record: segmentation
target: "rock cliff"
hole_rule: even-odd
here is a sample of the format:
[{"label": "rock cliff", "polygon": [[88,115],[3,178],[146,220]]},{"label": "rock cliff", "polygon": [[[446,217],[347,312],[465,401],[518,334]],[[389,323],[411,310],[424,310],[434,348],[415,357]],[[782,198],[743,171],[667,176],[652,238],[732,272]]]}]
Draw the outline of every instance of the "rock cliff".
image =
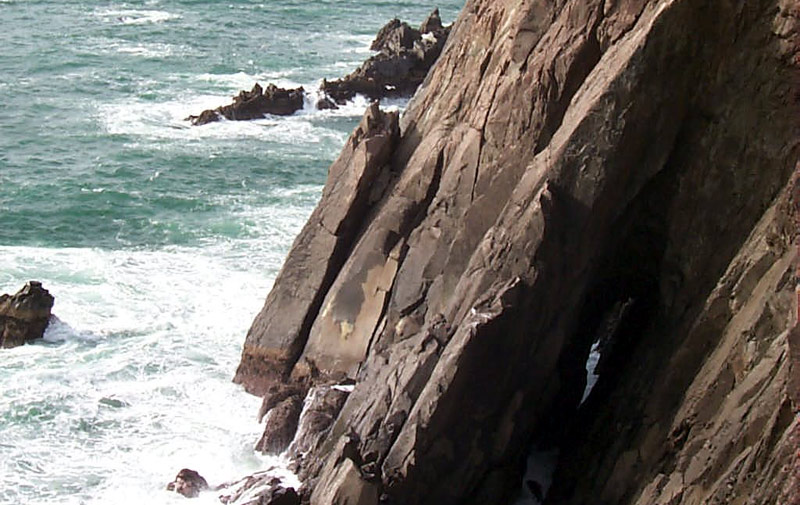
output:
[{"label": "rock cliff", "polygon": [[[293,413],[290,427],[303,426],[292,444],[305,498],[313,504],[503,504],[516,497],[530,447],[558,451],[552,482],[533,483],[550,504],[798,504],[800,417],[800,332],[797,328],[797,252],[800,223],[800,87],[800,8],[791,0],[693,2],[688,0],[468,0],[441,55],[401,119],[371,106],[330,171],[321,201],[294,244],[267,300],[248,334],[235,380],[265,399],[262,415],[310,392],[308,405],[330,384],[355,383],[352,392],[313,430]],[[583,403],[587,356],[600,348],[597,384]],[[266,429],[278,433],[287,426],[272,422]]]}]

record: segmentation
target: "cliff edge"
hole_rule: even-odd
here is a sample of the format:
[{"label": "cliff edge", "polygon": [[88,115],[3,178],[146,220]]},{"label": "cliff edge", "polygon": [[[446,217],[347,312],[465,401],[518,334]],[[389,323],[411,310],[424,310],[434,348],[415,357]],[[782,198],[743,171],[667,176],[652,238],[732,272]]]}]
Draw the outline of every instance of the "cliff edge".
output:
[{"label": "cliff edge", "polygon": [[[288,449],[304,482],[303,498],[313,504],[507,504],[517,495],[530,447],[558,452],[553,481],[534,483],[550,504],[686,505],[699,503],[794,504],[798,502],[800,336],[797,331],[800,119],[800,8],[792,0],[721,1],[645,0],[468,0],[443,51],[401,119],[372,105],[331,168],[321,201],[297,239],[246,340],[235,380],[264,398],[263,416],[308,397],[303,414],[272,416],[266,430],[297,432]],[[590,352],[597,358],[597,384],[583,402]]]}]

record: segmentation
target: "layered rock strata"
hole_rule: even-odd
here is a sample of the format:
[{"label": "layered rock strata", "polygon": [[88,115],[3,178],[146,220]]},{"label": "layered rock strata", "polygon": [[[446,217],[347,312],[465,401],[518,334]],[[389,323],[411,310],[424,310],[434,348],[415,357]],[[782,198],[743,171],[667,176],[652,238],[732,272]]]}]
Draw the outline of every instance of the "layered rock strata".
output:
[{"label": "layered rock strata", "polygon": [[37,281],[30,281],[19,291],[13,295],[4,294],[0,296],[0,348],[7,348],[19,346],[34,340],[42,338],[49,323],[54,302],[54,297]]},{"label": "layered rock strata", "polygon": [[[798,189],[800,46],[800,11],[788,0],[698,3],[685,0],[557,1],[469,0],[453,28],[449,43],[398,123],[397,117],[372,106],[332,167],[320,202],[295,243],[247,338],[235,380],[264,398],[267,412],[274,394],[303,397],[308,389],[348,381],[356,383],[321,444],[310,444],[299,464],[310,504],[508,504],[519,488],[528,446],[559,450],[560,456],[547,504],[602,503],[652,505],[710,503],[785,504],[797,499],[798,377],[797,297]],[[582,404],[590,347],[603,340],[598,383]]]}]

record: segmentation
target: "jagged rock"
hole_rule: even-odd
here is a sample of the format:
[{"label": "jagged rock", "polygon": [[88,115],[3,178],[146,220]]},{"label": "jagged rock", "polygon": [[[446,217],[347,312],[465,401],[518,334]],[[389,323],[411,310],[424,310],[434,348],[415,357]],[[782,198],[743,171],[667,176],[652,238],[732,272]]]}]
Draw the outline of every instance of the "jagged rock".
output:
[{"label": "jagged rock", "polygon": [[318,99],[315,107],[319,110],[335,110],[339,108],[330,98],[322,96]]},{"label": "jagged rock", "polygon": [[224,504],[235,503],[239,505],[300,505],[300,497],[294,488],[284,486],[281,480],[274,472],[274,467],[246,477],[238,481],[224,484],[218,487],[220,502]]},{"label": "jagged rock", "polygon": [[261,438],[256,445],[256,450],[261,451],[263,453],[278,454],[287,449],[291,442],[297,429],[299,419],[302,409],[302,399],[298,396],[290,396],[280,402],[267,413],[265,417],[265,428]]},{"label": "jagged rock", "polygon": [[[418,30],[395,18],[382,27],[372,44],[371,49],[379,52],[361,65],[356,71],[341,79],[330,81],[323,79],[320,89],[320,96],[316,103],[317,110],[337,109],[338,105],[350,100],[357,94],[361,94],[374,101],[389,96],[410,96],[422,82],[444,47],[450,28],[442,25],[437,8],[429,16]],[[233,120],[249,120],[263,118],[265,114],[290,115],[303,108],[305,92],[302,87],[294,89],[283,89],[270,84],[264,90],[256,83],[251,91],[241,91],[233,100],[232,104],[204,111],[186,118],[192,125],[199,126],[224,119]]]},{"label": "jagged rock", "polygon": [[37,281],[29,281],[20,291],[13,295],[3,294],[0,298],[0,347],[7,348],[19,346],[42,337],[49,323],[54,302],[54,297]]},{"label": "jagged rock", "polygon": [[176,476],[174,481],[168,484],[166,489],[180,494],[188,498],[196,498],[201,492],[209,489],[207,481],[197,472],[193,470],[184,468]]},{"label": "jagged rock", "polygon": [[[322,444],[305,456],[322,462],[307,477],[312,504],[336,502],[441,505],[511,502],[528,445],[546,440],[561,452],[548,504],[688,505],[694,503],[779,503],[792,493],[798,423],[793,374],[797,370],[795,269],[797,218],[785,203],[798,157],[800,13],[789,0],[765,0],[750,4],[665,0],[620,2],[475,0],[462,11],[439,62],[403,115],[402,136],[382,135],[379,169],[364,170],[371,158],[360,148],[370,125],[387,125],[376,108],[369,112],[332,168],[322,199],[294,246],[247,338],[236,379],[258,393],[273,384],[324,384],[346,378],[357,382]],[[591,396],[581,405],[588,351],[598,335],[604,339],[601,374]]]},{"label": "jagged rock", "polygon": [[412,49],[415,43],[421,40],[421,34],[419,30],[415,30],[406,23],[402,22],[395,18],[386,25],[382,27],[375,39],[371,44],[370,49],[374,51],[390,53],[399,53],[405,50]]},{"label": "jagged rock", "polygon": [[432,33],[435,34],[445,29],[441,21],[440,14],[437,7],[423,22],[420,27],[418,31],[422,34]]},{"label": "jagged rock", "polygon": [[306,475],[316,473],[315,463],[322,463],[318,460],[306,461],[306,455],[311,454],[321,446],[326,440],[331,427],[339,414],[349,393],[342,387],[325,385],[311,388],[307,394],[294,438],[288,450],[289,457],[295,462],[294,470],[301,479]]},{"label": "jagged rock", "polygon": [[410,96],[425,78],[429,70],[440,54],[449,34],[449,28],[442,27],[437,8],[423,24],[422,32],[397,19],[391,21],[381,29],[372,44],[371,49],[379,52],[367,60],[355,71],[342,79],[323,82],[320,89],[327,97],[340,104],[352,99],[357,94],[361,94],[372,100],[376,100],[389,96]]},{"label": "jagged rock", "polygon": [[290,115],[303,108],[304,98],[304,91],[302,87],[291,89],[280,88],[270,83],[264,90],[257,82],[250,91],[242,91],[234,98],[232,104],[205,111],[196,116],[190,116],[186,119],[196,126],[205,124],[223,119],[234,120],[249,120],[262,118],[268,114],[285,116]]}]

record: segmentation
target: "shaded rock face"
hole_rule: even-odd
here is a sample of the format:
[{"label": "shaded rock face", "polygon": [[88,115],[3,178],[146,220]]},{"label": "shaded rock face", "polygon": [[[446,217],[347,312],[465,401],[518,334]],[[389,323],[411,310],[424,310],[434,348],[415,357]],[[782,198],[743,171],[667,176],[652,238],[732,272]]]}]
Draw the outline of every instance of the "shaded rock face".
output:
[{"label": "shaded rock face", "polygon": [[54,301],[54,297],[37,281],[29,281],[20,291],[13,295],[0,295],[0,347],[7,348],[19,346],[36,339],[42,338],[49,322]]},{"label": "shaded rock face", "polygon": [[302,400],[296,396],[290,396],[279,403],[269,410],[265,417],[265,429],[262,436],[256,445],[256,449],[262,453],[279,454],[288,448],[294,437],[302,409]]},{"label": "shaded rock face", "polygon": [[242,91],[233,99],[233,103],[213,110],[206,110],[196,116],[190,116],[186,118],[195,126],[206,124],[224,119],[233,120],[244,120],[261,119],[267,114],[284,116],[290,115],[303,108],[304,98],[304,91],[302,87],[294,89],[287,89],[279,88],[273,84],[269,84],[265,90],[257,82],[250,91]]},{"label": "shaded rock face", "polygon": [[201,492],[209,489],[207,481],[196,471],[184,468],[178,473],[173,482],[169,483],[165,489],[176,492],[188,498],[196,498]]},{"label": "shaded rock face", "polygon": [[418,30],[395,18],[382,28],[371,45],[371,49],[379,52],[364,63],[355,71],[344,78],[332,81],[322,81],[321,90],[325,95],[340,105],[351,99],[358,93],[372,100],[377,100],[386,97],[411,95],[423,81],[431,67],[441,53],[450,31],[450,27],[443,27],[437,9],[426,19]]},{"label": "shaded rock face", "polygon": [[288,454],[293,463],[293,470],[303,481],[307,477],[316,475],[323,462],[316,456],[327,441],[327,437],[334,422],[337,418],[350,392],[348,392],[335,386],[324,385],[312,387],[305,398],[303,410],[299,420],[297,429],[292,442],[288,449]]},{"label": "shaded rock face", "polygon": [[[469,0],[450,34],[448,44],[403,117],[400,134],[395,119],[372,106],[332,167],[319,205],[299,236],[246,340],[236,381],[260,395],[274,387],[316,386],[347,379],[356,383],[323,442],[304,456],[320,461],[304,475],[312,503],[462,504],[508,503],[518,491],[528,446],[561,449],[548,504],[686,505],[700,503],[785,504],[795,500],[798,417],[797,273],[799,137],[800,15],[795,1],[763,0],[748,3],[626,0],[618,2]],[[593,342],[603,340],[598,382],[584,404],[585,364]]]}]

